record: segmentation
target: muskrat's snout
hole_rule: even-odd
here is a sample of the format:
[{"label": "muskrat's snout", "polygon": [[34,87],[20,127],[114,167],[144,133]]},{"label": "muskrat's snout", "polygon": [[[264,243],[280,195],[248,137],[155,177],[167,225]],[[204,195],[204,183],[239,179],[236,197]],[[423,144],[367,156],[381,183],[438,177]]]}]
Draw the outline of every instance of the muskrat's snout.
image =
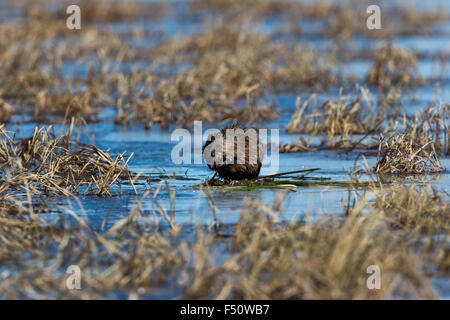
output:
[{"label": "muskrat's snout", "polygon": [[256,130],[252,128],[248,129],[237,124],[232,126],[223,128],[220,132],[209,136],[203,147],[203,156],[209,168],[216,171],[221,178],[231,180],[252,179],[258,176],[261,168],[264,152],[263,146],[260,141]]}]

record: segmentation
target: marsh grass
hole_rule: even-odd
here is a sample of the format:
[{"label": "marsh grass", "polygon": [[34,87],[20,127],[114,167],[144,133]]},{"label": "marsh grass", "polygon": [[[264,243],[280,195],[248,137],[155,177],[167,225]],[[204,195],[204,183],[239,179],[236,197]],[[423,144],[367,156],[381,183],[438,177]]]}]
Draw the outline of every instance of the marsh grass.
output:
[{"label": "marsh grass", "polygon": [[378,160],[373,170],[377,173],[384,174],[412,174],[435,173],[444,171],[445,169],[440,162],[435,149],[433,140],[427,140],[419,139],[411,131],[399,134],[395,133],[386,138],[383,135],[379,147]]},{"label": "marsh grass", "polygon": [[15,142],[14,136],[1,125],[0,130],[0,155],[2,172],[1,177],[0,194],[4,197],[19,192],[44,195],[59,195],[72,196],[78,193],[95,194],[102,196],[111,195],[111,190],[113,186],[121,187],[120,180],[131,180],[130,173],[126,166],[131,156],[125,161],[123,153],[114,159],[107,153],[92,145],[80,146],[73,146],[70,135],[56,136],[51,128],[36,128],[32,137]]},{"label": "marsh grass", "polygon": [[[171,9],[173,4],[160,2],[144,3],[137,1],[102,1],[93,6],[88,0],[78,2],[83,8],[83,32],[72,32],[60,23],[59,13],[68,3],[59,1],[54,7],[51,1],[8,3],[8,7],[17,8],[28,24],[15,21],[0,22],[0,70],[5,76],[0,79],[0,91],[3,100],[13,107],[11,113],[32,115],[33,122],[58,123],[73,115],[88,122],[99,121],[97,115],[106,107],[116,107],[115,123],[125,125],[142,122],[147,129],[156,124],[166,128],[173,124],[177,126],[188,126],[195,120],[214,121],[241,121],[251,123],[274,120],[276,104],[268,98],[281,92],[296,92],[300,89],[322,91],[347,82],[336,71],[346,51],[336,46],[328,50],[316,49],[280,38],[280,32],[270,33],[257,32],[251,23],[280,16],[289,21],[286,29],[291,36],[298,36],[288,25],[302,18],[323,21],[323,30],[316,36],[344,39],[361,32],[359,25],[349,23],[359,11],[353,2],[336,6],[323,2],[308,4],[285,1],[276,3],[272,1],[209,1],[205,3],[191,1],[183,14]],[[378,50],[367,82],[375,85],[410,84],[417,81],[414,55],[389,46]],[[127,21],[134,19],[162,19],[178,13],[176,18],[201,20],[202,26],[199,32],[173,37],[164,34],[152,45],[131,45],[128,40],[137,41],[143,36],[150,37],[159,31],[149,32],[138,27],[131,31],[113,32],[104,27],[104,23]],[[404,15],[401,10],[394,15],[402,18],[397,22],[411,26],[412,21],[419,21],[422,13],[409,10]],[[353,118],[359,116],[344,108],[334,101],[328,103],[327,108]],[[349,127],[333,128],[339,131],[365,131],[367,122],[360,126],[355,122]],[[429,12],[425,15],[428,24],[444,20]],[[85,71],[74,75],[66,74],[72,64]],[[384,26],[381,37],[386,37],[389,27]],[[6,112],[2,121],[7,122],[9,118]]]},{"label": "marsh grass", "polygon": [[388,87],[398,85],[402,86],[417,85],[423,83],[418,73],[417,66],[417,59],[414,54],[404,49],[398,48],[392,45],[384,45],[377,50],[374,54],[374,59],[373,64],[367,76],[366,80],[367,84],[384,87]]},{"label": "marsh grass", "polygon": [[[378,151],[387,149],[386,140],[403,139],[417,140],[417,144],[425,145],[429,140],[436,156],[448,154],[449,138],[449,105],[432,100],[424,111],[409,115],[402,109],[401,94],[397,90],[392,88],[385,94],[380,95],[376,104],[371,103],[370,91],[363,87],[357,87],[359,93],[354,99],[344,96],[341,88],[337,101],[328,100],[317,107],[315,94],[311,96],[302,103],[300,97],[297,97],[295,110],[286,129],[287,133],[305,135],[298,138],[295,144],[284,144],[279,147],[280,153],[305,152],[327,150],[339,150],[348,152],[355,150]],[[322,137],[319,145],[312,145],[310,140],[316,137]],[[398,151],[398,155],[407,150]]]},{"label": "marsh grass", "polygon": [[[56,221],[48,222],[44,212],[36,212],[27,202],[13,201],[12,205],[0,207],[0,255],[3,266],[9,270],[1,273],[0,294],[3,298],[102,298],[120,295],[130,298],[149,298],[163,291],[173,297],[197,299],[201,298],[270,299],[343,299],[436,298],[436,293],[430,283],[430,277],[448,276],[448,238],[435,235],[448,235],[448,201],[437,192],[410,186],[395,186],[384,189],[371,189],[368,197],[362,196],[351,208],[347,216],[327,215],[288,220],[283,215],[284,196],[279,195],[271,206],[254,199],[246,198],[237,225],[226,226],[220,223],[220,212],[216,214],[218,222],[212,230],[200,225],[187,235],[182,226],[164,228],[156,217],[165,217],[159,206],[153,212],[144,211],[141,198],[130,212],[110,227],[94,228],[87,217],[69,210],[69,219],[63,215]],[[66,266],[77,264],[82,269],[82,290],[68,290],[66,286]],[[374,264],[379,266],[383,276],[380,290],[368,290],[366,286],[367,267]]]},{"label": "marsh grass", "polygon": [[9,121],[14,109],[11,105],[2,99],[0,95],[0,123],[5,123]]},{"label": "marsh grass", "polygon": [[[427,28],[439,22],[448,21],[448,14],[438,9],[426,11],[419,10],[409,7],[397,7],[382,13],[386,17],[383,22],[383,28],[374,33],[367,29],[365,24],[358,22],[367,20],[366,9],[371,1],[341,1],[332,3],[325,1],[308,2],[288,1],[256,0],[241,1],[237,0],[214,0],[206,2],[201,0],[191,1],[190,8],[193,16],[206,12],[213,12],[230,20],[241,23],[250,21],[254,22],[281,19],[285,22],[281,29],[281,33],[310,35],[315,34],[324,37],[342,40],[347,40],[358,35],[368,38],[374,38],[389,39],[396,36],[426,34],[431,31]],[[310,21],[319,22],[322,27],[317,31],[310,31],[302,25],[301,21]]]},{"label": "marsh grass", "polygon": [[382,114],[382,110],[377,111],[381,114],[377,114],[370,102],[370,95],[368,89],[361,87],[357,96],[353,101],[343,95],[343,89],[340,90],[338,100],[334,101],[328,100],[317,107],[309,105],[316,99],[312,96],[301,104],[300,98],[297,98],[296,105],[296,110],[292,116],[287,128],[287,133],[301,133],[326,135],[330,137],[337,135],[341,135],[344,139],[350,135],[355,134],[366,134],[374,131],[381,120]]},{"label": "marsh grass", "polygon": [[[53,122],[57,120],[61,122],[64,117],[76,116],[88,120],[95,119],[95,115],[99,110],[97,108],[113,101],[108,95],[108,87],[115,76],[113,72],[108,72],[109,76],[104,76],[109,67],[107,62],[102,63],[98,62],[101,58],[94,54],[94,59],[88,64],[86,60],[88,55],[92,53],[92,39],[97,37],[103,39],[105,54],[109,55],[111,50],[117,50],[118,43],[112,44],[114,36],[110,34],[103,34],[88,27],[79,40],[66,29],[58,27],[50,22],[49,26],[42,22],[31,21],[29,25],[14,23],[0,23],[0,47],[2,51],[0,58],[0,69],[4,76],[0,80],[0,92],[2,99],[12,106],[11,114],[20,114],[29,115],[35,122]],[[74,78],[65,74],[64,67],[71,62],[75,65],[84,66],[88,69],[85,79]],[[96,74],[96,69],[104,71]],[[2,122],[6,122],[10,118],[5,118]],[[65,37],[65,41],[61,41],[61,37]]]},{"label": "marsh grass", "polygon": [[166,5],[164,7],[164,1],[157,1],[149,3],[143,3],[139,1],[131,0],[119,1],[99,0],[95,2],[84,0],[69,1],[65,0],[61,1],[43,0],[37,1],[21,1],[16,5],[23,10],[24,15],[27,19],[46,20],[57,19],[61,17],[61,12],[66,12],[66,8],[72,4],[78,5],[81,9],[82,19],[84,23],[99,23],[123,21],[130,21],[134,19],[157,19],[168,14]]},{"label": "marsh grass", "polygon": [[310,169],[287,172],[283,172],[266,176],[260,176],[254,179],[234,180],[226,180],[214,177],[205,182],[200,186],[213,187],[221,187],[214,190],[251,191],[261,189],[283,189],[293,191],[297,191],[297,187],[335,187],[359,189],[366,189],[374,185],[369,181],[365,182],[357,181],[353,179],[350,181],[332,181],[330,178],[321,176],[309,177],[308,175],[314,172],[320,172],[321,168],[314,168]]},{"label": "marsh grass", "polygon": [[[399,106],[393,102],[391,92],[379,98],[379,102],[375,106],[371,101],[369,89],[356,86],[356,97],[344,95],[341,87],[337,101],[327,100],[317,107],[316,95],[312,95],[302,103],[299,96],[296,101],[296,108],[286,129],[287,133],[294,134],[306,134],[308,137],[300,137],[294,145],[290,144],[280,145],[280,152],[284,153],[291,152],[300,152],[333,149],[347,150],[360,149],[370,150],[376,148],[377,144],[373,139],[376,134],[388,130],[393,124],[395,119],[399,118]],[[314,146],[309,143],[314,136],[323,136],[320,146]],[[353,135],[363,135],[357,139]]]},{"label": "marsh grass", "polygon": [[[292,299],[330,299],[437,298],[429,278],[450,277],[448,194],[413,185],[394,185],[388,182],[331,181],[324,177],[292,176],[227,185],[218,180],[208,191],[224,190],[247,191],[268,188],[297,191],[302,187],[342,187],[356,192],[355,204],[346,204],[346,215],[326,214],[286,219],[283,209],[284,197],[279,195],[270,206],[257,199],[246,198],[236,225],[221,224],[221,213],[209,197],[214,226],[177,225],[175,217],[176,194],[164,180],[185,178],[163,172],[145,177],[148,183],[159,182],[152,195],[148,192],[136,201],[136,206],[111,225],[106,216],[101,226],[93,224],[84,212],[69,206],[48,208],[46,200],[53,196],[87,194],[110,196],[125,183],[133,185],[138,177],[128,170],[124,153],[114,156],[96,147],[73,143],[70,132],[59,137],[47,129],[37,129],[29,139],[19,140],[1,124],[0,129],[0,298],[151,298],[166,295],[175,298]],[[144,19],[162,19],[171,14],[170,3],[115,2],[103,1],[82,1],[83,32],[68,31],[58,12],[65,12],[66,2],[58,2],[56,11],[51,11],[50,1],[7,1],[8,8],[18,8],[26,22],[0,20],[0,121],[6,123],[15,115],[26,114],[35,122],[67,122],[73,116],[79,121],[95,121],[104,108],[116,108],[115,123],[125,125],[143,122],[148,129],[155,123],[164,127],[190,125],[194,120],[259,122],[276,118],[275,104],[266,98],[280,93],[321,92],[337,85],[346,85],[347,79],[336,72],[340,63],[346,62],[345,40],[358,36],[391,40],[394,36],[428,34],[428,27],[449,19],[441,13],[425,13],[409,9],[394,10],[379,32],[368,31],[364,23],[366,16],[360,6],[345,4],[221,0],[193,1],[177,19],[194,19],[202,23],[199,32],[175,37],[156,30],[151,32],[141,29],[120,33],[108,31],[108,23]],[[300,140],[296,146],[282,146],[284,152],[336,149],[346,150],[361,149],[380,150],[376,171],[383,180],[385,174],[437,172],[443,170],[437,155],[448,153],[449,133],[444,113],[434,111],[434,106],[416,120],[406,117],[403,129],[391,135],[391,123],[377,126],[382,119],[398,120],[397,89],[424,83],[417,73],[417,54],[386,45],[374,52],[351,51],[351,58],[372,56],[375,62],[365,80],[389,95],[373,110],[364,88],[349,98],[340,95],[337,101],[330,100],[313,110],[299,100],[288,130],[310,136],[322,135],[326,138],[321,146],[310,146],[310,138]],[[338,40],[340,44],[327,51],[296,44],[299,35]],[[65,269],[72,264],[80,266],[82,273],[82,290],[67,290]],[[367,266],[377,264],[383,274],[381,290],[371,291],[366,288]],[[255,31],[254,22],[268,22],[272,19],[282,21],[280,29],[268,34]],[[319,21],[320,29],[311,32],[298,21]],[[382,133],[381,141],[369,142],[352,138],[356,133],[370,139]],[[156,44],[134,46],[129,44],[146,36]],[[152,196],[153,209],[149,210],[142,204],[147,196]],[[170,205],[166,208],[159,197],[166,190]],[[67,75],[68,64],[83,72]]]},{"label": "marsh grass", "polygon": [[234,185],[226,188],[231,188],[232,191],[251,191],[261,189],[284,189],[292,191],[298,191],[297,187],[337,187],[341,188],[362,189],[367,189],[371,186],[371,182],[338,181],[321,181],[320,177],[319,179],[315,179],[307,180],[309,179],[293,180],[288,179],[280,180],[264,180],[258,183],[248,184]]},{"label": "marsh grass", "polygon": [[[0,69],[7,77],[0,79],[0,91],[14,109],[13,113],[30,112],[36,122],[55,122],[66,116],[77,116],[89,121],[96,121],[95,115],[106,106],[116,106],[115,122],[124,125],[134,122],[143,122],[149,129],[154,123],[166,127],[172,123],[181,126],[190,125],[194,119],[213,121],[232,121],[239,120],[254,123],[261,120],[271,120],[275,119],[274,105],[265,98],[269,93],[290,91],[302,87],[320,86],[325,88],[338,81],[331,71],[334,63],[332,54],[295,45],[287,49],[282,42],[274,41],[271,37],[256,31],[244,30],[220,21],[196,34],[164,39],[155,45],[143,48],[130,45],[123,39],[124,35],[113,33],[94,24],[87,24],[81,33],[70,32],[51,15],[41,19],[37,13],[29,16],[29,25],[16,22],[0,23],[0,48],[2,52],[0,59]],[[77,66],[84,71],[74,75],[66,74],[71,65]],[[106,3],[113,10],[115,2],[103,1],[100,7]],[[149,67],[142,70],[137,66],[143,62]]]},{"label": "marsh grass", "polygon": [[[381,135],[378,150],[377,163],[373,169],[374,173],[385,174],[412,174],[435,173],[446,171],[439,159],[439,154],[445,154],[447,140],[448,129],[445,128],[448,124],[448,105],[438,107],[431,105],[425,111],[415,116],[413,121],[408,122],[403,132],[389,132],[387,136]],[[444,137],[441,136],[444,131]]]},{"label": "marsh grass", "polygon": [[130,106],[129,111],[135,116],[130,119],[143,119],[166,126],[170,122],[188,126],[194,119],[212,121],[232,121],[238,119],[244,122],[254,123],[266,120],[274,120],[276,115],[273,111],[274,105],[264,100],[266,96],[273,93],[290,91],[294,88],[322,85],[327,86],[337,81],[332,74],[333,55],[297,46],[286,48],[284,44],[276,41],[261,33],[242,30],[224,23],[216,23],[210,28],[199,33],[165,42],[151,49],[149,54],[169,65],[173,64],[175,69],[180,62],[189,67],[159,82],[153,94],[138,101],[129,98]]}]

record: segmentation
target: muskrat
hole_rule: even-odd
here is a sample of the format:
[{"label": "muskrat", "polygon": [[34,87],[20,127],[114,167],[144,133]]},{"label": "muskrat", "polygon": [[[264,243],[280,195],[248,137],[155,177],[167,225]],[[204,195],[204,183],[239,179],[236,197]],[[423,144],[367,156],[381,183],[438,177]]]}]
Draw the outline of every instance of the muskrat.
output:
[{"label": "muskrat", "polygon": [[263,146],[260,141],[256,130],[252,128],[248,129],[237,124],[223,128],[223,129],[215,134],[209,136],[202,149],[204,158],[209,168],[215,171],[222,178],[226,180],[232,180],[253,179],[258,177],[261,167],[264,154]]}]

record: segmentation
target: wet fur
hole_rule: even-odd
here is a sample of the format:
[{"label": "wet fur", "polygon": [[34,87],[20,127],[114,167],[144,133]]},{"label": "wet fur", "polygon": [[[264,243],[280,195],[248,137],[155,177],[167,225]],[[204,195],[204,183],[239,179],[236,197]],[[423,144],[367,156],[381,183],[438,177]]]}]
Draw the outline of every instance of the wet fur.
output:
[{"label": "wet fur", "polygon": [[[207,163],[209,168],[217,172],[220,177],[226,180],[235,180],[252,179],[258,177],[261,168],[263,156],[263,147],[257,135],[256,134],[257,152],[256,163],[250,163],[250,158],[249,154],[250,146],[250,139],[245,138],[245,160],[243,164],[238,164],[238,152],[237,139],[234,139],[234,143],[226,140],[226,129],[242,129],[245,135],[248,129],[237,124],[223,128],[220,132],[224,138],[223,143],[223,158],[224,162],[223,164],[213,163]],[[215,142],[217,134],[215,135],[210,135],[202,149],[204,158],[205,156],[205,148],[209,145]],[[234,148],[234,160],[232,164],[226,164],[225,161],[228,155],[232,154],[232,148]]]}]

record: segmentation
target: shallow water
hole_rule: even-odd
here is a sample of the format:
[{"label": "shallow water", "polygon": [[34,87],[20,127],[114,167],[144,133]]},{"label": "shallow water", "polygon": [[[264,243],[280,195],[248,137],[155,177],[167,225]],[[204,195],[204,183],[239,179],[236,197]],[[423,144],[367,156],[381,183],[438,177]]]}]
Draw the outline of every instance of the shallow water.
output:
[{"label": "shallow water", "polygon": [[[126,128],[113,124],[114,110],[107,108],[99,117],[103,122],[96,124],[90,124],[81,131],[82,143],[93,143],[102,149],[109,150],[116,155],[126,150],[128,154],[134,154],[129,164],[131,170],[146,174],[163,170],[169,173],[187,177],[192,180],[169,180],[169,184],[176,194],[175,221],[179,223],[195,223],[210,224],[212,218],[205,193],[195,187],[213,175],[205,164],[190,164],[174,165],[171,159],[171,152],[177,142],[171,140],[171,130],[167,131],[155,127],[148,131],[141,125],[130,125]],[[239,217],[239,212],[244,197],[258,197],[267,203],[271,202],[277,193],[286,193],[287,198],[285,210],[287,217],[320,211],[322,207],[325,212],[338,214],[343,212],[342,199],[347,199],[348,191],[344,188],[299,188],[294,192],[287,192],[280,190],[228,191],[211,191],[219,213],[219,220],[224,223],[235,223]],[[357,152],[349,154],[329,151],[292,154],[280,154],[278,167],[263,166],[261,174],[270,174],[278,172],[320,167],[320,171],[312,173],[309,177],[325,177],[337,181],[349,180],[349,174],[357,157]],[[450,81],[447,62],[440,63],[428,58],[418,61],[418,69],[420,76],[426,79],[440,77],[439,87],[434,83],[411,89],[403,93],[402,102],[404,110],[411,115],[425,109],[433,98],[445,102],[449,100],[450,90]],[[201,22],[193,16],[181,21],[173,14],[167,18],[154,21],[138,20],[132,23],[102,23],[97,26],[120,34],[138,29],[163,34],[159,37],[142,38],[138,43],[131,42],[131,45],[146,47],[151,46],[165,39],[200,31]],[[122,195],[111,199],[106,199],[95,197],[81,197],[84,210],[94,221],[102,221],[107,214],[111,223],[126,214],[135,201],[135,196],[131,186],[123,185]],[[296,97],[300,96],[303,102],[312,92],[299,91],[266,98],[275,102],[278,119],[272,122],[258,124],[262,128],[280,128],[280,143],[294,143],[298,136],[288,134],[284,132],[295,106]],[[438,32],[436,35],[393,38],[393,44],[421,53],[450,55],[450,38]],[[310,36],[322,27],[311,21],[301,21],[308,33],[296,37],[295,41],[316,48],[331,48],[333,40]],[[360,79],[354,83],[362,84],[371,64],[371,60],[354,60],[338,66],[338,72],[343,75],[355,75]],[[63,65],[64,76],[73,78],[86,76],[88,68],[87,64],[81,64],[65,61]],[[357,50],[374,50],[381,42],[357,37],[346,43],[349,48]],[[9,129],[24,137],[31,135],[36,124],[29,123],[17,125],[9,125]],[[269,34],[277,30],[281,21],[265,20],[254,28]],[[448,173],[444,173],[433,178],[430,184],[446,190],[450,190]],[[135,63],[124,62],[116,67],[118,71],[126,72],[134,68],[147,68],[145,61]],[[317,104],[321,103],[328,99],[336,99],[339,94],[338,88],[333,88],[328,92],[317,94]],[[145,183],[137,186],[138,190],[156,190],[157,183]],[[167,192],[161,191],[159,199],[168,207]],[[150,199],[143,202],[148,210],[154,210],[154,203]],[[433,27],[439,31],[448,31],[449,23]],[[442,158],[443,165],[450,168],[450,159]],[[367,157],[370,166],[375,163],[376,157]],[[15,116],[12,121],[23,119],[27,116]],[[54,203],[63,203],[68,200],[60,199]],[[183,2],[176,9],[182,12]],[[8,18],[12,17],[14,12],[9,12]],[[445,11],[450,7],[444,4]],[[220,128],[221,124],[211,125]],[[370,98],[375,102],[376,96]],[[439,5],[444,3],[437,1]]]},{"label": "shallow water", "polygon": [[[81,131],[81,142],[91,143],[116,155],[126,150],[126,155],[134,154],[128,165],[132,171],[145,174],[165,172],[188,178],[187,180],[168,179],[169,188],[175,192],[175,222],[181,224],[198,224],[209,225],[214,222],[207,194],[197,186],[214,175],[204,163],[174,165],[170,154],[177,142],[171,139],[172,130],[165,130],[155,127],[147,131],[143,125],[130,125],[126,128],[113,124],[114,111],[111,107],[99,116],[103,121],[97,124],[90,124]],[[297,187],[295,191],[268,189],[248,191],[238,191],[215,189],[209,190],[217,210],[217,219],[224,224],[235,224],[238,220],[245,197],[257,198],[270,205],[279,193],[286,197],[283,210],[285,219],[291,219],[306,214],[317,217],[323,214],[345,214],[345,205],[353,190],[336,187]],[[150,214],[156,210],[152,197],[160,182],[140,182],[136,184],[139,195],[135,195],[131,186],[123,184],[121,194],[110,198],[91,196],[80,196],[81,207],[74,199],[58,198],[50,200],[49,205],[57,209],[49,218],[55,217],[71,208],[77,213],[84,212],[95,226],[99,227],[106,218],[107,226],[124,217],[146,190],[151,193],[143,202],[143,208]],[[325,178],[335,181],[347,181],[351,170],[358,156],[357,152],[346,153],[335,151],[280,154],[278,167],[263,166],[262,175],[286,171],[316,168],[322,168],[308,177]],[[433,98],[448,103],[450,95],[449,60],[442,65],[431,59],[426,58],[418,62],[418,73],[425,78],[440,78],[440,88],[433,83],[407,91],[402,101],[405,110],[410,114],[424,110]],[[159,21],[137,21],[133,23],[102,24],[98,26],[118,33],[129,32],[136,28],[157,32],[161,32],[162,36],[144,38],[139,41],[129,40],[131,45],[146,47],[153,45],[168,37],[181,36],[198,31],[200,23],[194,19],[183,21],[170,17]],[[299,135],[290,135],[284,132],[294,108],[297,95],[304,101],[312,92],[299,91],[266,98],[274,99],[279,116],[278,120],[258,125],[263,127],[280,129],[280,143],[294,143]],[[401,47],[425,54],[450,56],[450,37],[438,34],[434,36],[394,38],[393,43]],[[362,85],[372,62],[368,60],[354,60],[338,67],[341,75],[356,75]],[[296,41],[315,48],[331,48],[332,40],[299,35]],[[450,192],[450,176],[447,172],[430,177],[426,184]],[[64,76],[84,77],[88,69],[87,65],[64,62]],[[7,128],[18,133],[18,137],[30,137],[36,123],[10,124]],[[348,45],[359,50],[375,49],[380,42],[374,40],[354,39]],[[436,288],[444,298],[450,298],[448,279],[435,279]],[[333,88],[328,92],[317,95],[318,104],[328,99],[336,99],[339,94],[338,88]],[[167,190],[163,185],[158,197],[159,203],[169,211],[170,204]],[[257,28],[269,34],[279,26],[272,21],[265,21]],[[118,67],[120,72],[136,68],[146,68],[145,62],[133,64],[124,63]],[[435,30],[450,32],[450,24],[444,24]],[[450,157],[440,159],[446,168],[450,168]],[[367,157],[368,166],[374,166],[377,157]],[[304,24],[313,33],[316,27],[305,20]],[[164,298],[166,294],[162,293],[156,298]],[[362,175],[361,180],[372,179]],[[12,120],[19,120],[22,116],[17,116]],[[210,126],[221,127],[220,123]],[[198,148],[191,152],[201,152]],[[58,131],[61,126],[54,126]]]}]

